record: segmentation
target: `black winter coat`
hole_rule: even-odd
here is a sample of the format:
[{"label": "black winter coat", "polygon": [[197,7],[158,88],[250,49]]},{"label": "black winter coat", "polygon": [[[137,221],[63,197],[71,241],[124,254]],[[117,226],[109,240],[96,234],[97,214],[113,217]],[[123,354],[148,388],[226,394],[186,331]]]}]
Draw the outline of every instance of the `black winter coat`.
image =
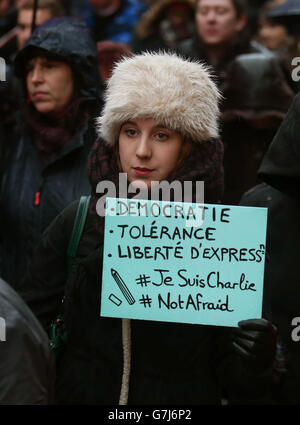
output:
[{"label": "black winter coat", "polygon": [[205,45],[201,41],[197,35],[190,39],[184,41],[177,46],[178,53],[188,58],[203,61],[212,68],[216,77],[216,82],[222,91],[225,82],[226,82],[228,70],[233,60],[239,55],[253,53],[270,54],[269,50],[260,44],[254,41],[249,41],[245,34],[240,34],[237,40],[234,41],[227,49],[225,54],[216,65],[211,63],[208,56]]},{"label": "black winter coat", "polygon": [[1,276],[10,284],[18,290],[18,283],[24,274],[26,269],[27,263],[36,245],[44,231],[59,212],[63,210],[70,202],[84,194],[89,194],[90,190],[86,166],[86,162],[91,143],[91,136],[87,130],[87,125],[84,125],[78,133],[68,142],[60,153],[54,153],[45,168],[41,170],[40,154],[28,135],[24,135],[19,141],[6,160],[8,166],[2,177],[1,200],[1,235],[2,239],[1,248]]},{"label": "black winter coat", "polygon": [[72,201],[90,192],[86,167],[86,163],[89,151],[96,138],[95,134],[94,123],[92,116],[99,113],[102,101],[102,85],[98,70],[96,45],[91,38],[88,28],[78,19],[65,17],[51,19],[36,29],[16,58],[15,65],[15,72],[22,81],[25,88],[25,77],[26,63],[32,56],[37,55],[37,48],[66,62],[71,66],[75,80],[75,85],[79,84],[77,96],[81,99],[79,114],[83,115],[87,113],[90,118],[82,119],[73,129],[72,136],[60,151],[52,153],[43,166],[40,158],[40,154],[33,141],[30,131],[25,125],[22,133],[17,135],[15,142],[6,143],[6,154],[0,192],[0,216],[1,254],[0,275],[10,284],[17,289],[19,282],[25,271],[27,263],[33,251],[43,232],[58,213]]},{"label": "black winter coat", "polygon": [[288,84],[278,61],[275,56],[255,53],[236,56],[229,68],[226,81],[224,85],[221,122],[222,126],[221,137],[225,147],[224,156],[225,187],[223,203],[228,204],[238,204],[244,192],[261,182],[258,178],[257,172],[263,158],[283,119],[294,98],[294,93]]},{"label": "black winter coat", "polygon": [[286,364],[287,373],[276,395],[278,402],[300,404],[300,354],[299,329],[300,319],[292,324],[294,318],[300,318],[300,280],[299,275],[300,241],[300,222],[299,218],[300,210],[300,146],[299,142],[300,126],[300,95],[297,95],[288,113],[265,156],[259,171],[259,177],[265,182],[252,189],[244,195],[241,201],[241,205],[264,207],[268,208],[267,250],[270,260],[266,265],[265,282],[271,289],[271,303],[273,323],[278,327],[279,336],[282,341]]},{"label": "black winter coat", "polygon": [[[83,235],[71,270],[68,275],[66,253],[78,204],[76,201],[66,208],[55,220],[46,231],[33,259],[23,284],[21,294],[47,330],[51,321],[61,309],[61,302],[65,291],[64,314],[68,336],[68,340],[58,363],[56,393],[57,402],[65,404],[117,404],[119,400],[123,367],[122,328],[122,319],[100,317],[101,285],[103,244],[94,228],[93,218],[88,215]],[[135,320],[131,320],[131,366],[128,404],[220,404],[224,388],[231,403],[248,403],[265,402],[269,387],[269,377],[265,375],[255,377],[244,366],[241,359],[235,353],[230,343],[230,330],[226,328]]]}]

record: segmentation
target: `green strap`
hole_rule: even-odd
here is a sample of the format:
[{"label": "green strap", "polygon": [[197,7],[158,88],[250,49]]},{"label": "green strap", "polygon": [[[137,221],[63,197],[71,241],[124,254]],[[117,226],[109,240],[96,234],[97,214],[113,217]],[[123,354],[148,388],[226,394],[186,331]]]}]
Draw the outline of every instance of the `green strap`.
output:
[{"label": "green strap", "polygon": [[68,268],[70,268],[72,263],[73,258],[75,258],[78,247],[84,227],[86,220],[90,199],[90,196],[82,196],[80,199],[79,204],[76,215],[72,232],[68,247],[67,253],[68,261]]}]

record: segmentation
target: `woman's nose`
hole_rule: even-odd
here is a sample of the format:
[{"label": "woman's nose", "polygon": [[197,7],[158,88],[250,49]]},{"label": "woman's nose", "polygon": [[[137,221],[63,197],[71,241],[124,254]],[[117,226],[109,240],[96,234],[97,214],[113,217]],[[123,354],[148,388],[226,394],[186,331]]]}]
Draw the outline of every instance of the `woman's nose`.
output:
[{"label": "woman's nose", "polygon": [[35,66],[37,67],[34,67],[31,73],[31,79],[32,83],[36,83],[35,84],[43,81],[43,73],[41,69],[42,68]]},{"label": "woman's nose", "polygon": [[151,143],[147,135],[141,135],[137,143],[136,151],[136,155],[140,158],[147,158],[151,157]]}]

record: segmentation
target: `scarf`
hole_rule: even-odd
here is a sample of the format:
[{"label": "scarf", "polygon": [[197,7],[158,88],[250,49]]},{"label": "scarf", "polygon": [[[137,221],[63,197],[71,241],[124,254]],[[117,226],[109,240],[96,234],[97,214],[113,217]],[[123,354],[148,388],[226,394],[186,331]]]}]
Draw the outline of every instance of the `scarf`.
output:
[{"label": "scarf", "polygon": [[41,155],[42,161],[44,163],[50,154],[61,150],[74,134],[76,130],[86,118],[86,114],[82,113],[80,106],[81,106],[82,99],[76,97],[59,117],[49,117],[48,115],[39,113],[35,108],[30,105],[29,106],[26,111],[26,122],[30,129],[32,134],[34,143]]}]

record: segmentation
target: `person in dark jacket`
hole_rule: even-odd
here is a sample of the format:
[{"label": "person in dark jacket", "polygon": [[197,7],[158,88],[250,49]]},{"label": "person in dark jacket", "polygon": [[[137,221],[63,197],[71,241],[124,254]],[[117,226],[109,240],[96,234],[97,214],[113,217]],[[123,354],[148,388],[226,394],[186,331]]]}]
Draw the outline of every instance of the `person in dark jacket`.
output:
[{"label": "person in dark jacket", "polygon": [[290,55],[292,62],[292,81],[294,89],[297,93],[300,91],[299,67],[300,45],[300,5],[298,0],[286,0],[281,4],[271,10],[267,14],[267,18],[271,19],[272,21],[284,26],[287,30],[289,35],[294,38],[294,43],[292,51],[291,50]]},{"label": "person in dark jacket", "polygon": [[286,26],[291,34],[300,36],[299,22],[300,12],[300,8],[298,0],[287,0],[276,6],[278,7],[272,9],[268,14],[268,18],[275,19],[279,23]]},{"label": "person in dark jacket", "polygon": [[117,65],[108,83],[105,106],[98,121],[100,135],[91,152],[88,165],[91,188],[91,198],[86,223],[76,256],[68,273],[67,250],[78,203],[72,203],[50,225],[36,250],[27,274],[22,284],[22,295],[46,329],[63,305],[67,339],[57,363],[56,402],[67,404],[221,404],[224,384],[231,402],[257,402],[267,399],[276,338],[273,327],[267,319],[250,319],[240,322],[237,329],[150,321],[108,318],[99,315],[104,235],[104,217],[96,206],[106,191],[99,191],[99,182],[106,180],[118,187],[119,173],[127,174],[127,183],[135,187],[142,182],[148,192],[151,186],[165,179],[170,183],[205,180],[205,202],[220,202],[223,188],[222,157],[224,148],[218,137],[218,90],[204,66],[166,53],[146,53],[121,60]]},{"label": "person in dark jacket", "polygon": [[269,53],[268,49],[256,42],[251,40],[246,30],[247,20],[247,4],[246,0],[197,0],[195,3],[195,13],[196,31],[193,38],[183,42],[178,45],[178,52],[186,57],[201,60],[210,65],[216,74],[217,82],[221,90],[227,77],[227,71],[233,59],[241,54],[254,53]]},{"label": "person in dark jacket", "polygon": [[136,26],[133,39],[131,43],[131,48],[135,53],[139,53],[143,51],[148,51],[171,50],[177,47],[178,44],[192,37],[194,33],[194,0],[159,0],[146,11]]},{"label": "person in dark jacket", "polygon": [[27,262],[41,234],[59,212],[73,200],[90,191],[86,167],[88,153],[95,139],[94,122],[95,111],[99,109],[101,102],[101,81],[97,66],[97,50],[85,25],[75,18],[54,18],[37,29],[17,56],[15,68],[17,75],[22,79],[26,102],[15,139],[11,138],[7,143],[0,196],[1,224],[1,276],[16,289],[26,268]]},{"label": "person in dark jacket", "polygon": [[17,27],[17,10],[13,1],[11,0],[2,0],[0,3],[0,56],[7,61],[12,53],[15,49],[15,38]]},{"label": "person in dark jacket", "polygon": [[53,358],[50,350],[48,336],[37,319],[14,289],[0,278],[0,405],[45,405],[53,403],[54,399],[55,370]]},{"label": "person in dark jacket", "polygon": [[263,207],[268,207],[268,225],[266,249],[269,255],[270,260],[266,265],[265,282],[271,286],[271,304],[273,320],[278,329],[278,333],[282,348],[282,354],[287,372],[283,375],[276,388],[275,395],[277,402],[292,404],[300,404],[300,371],[299,360],[300,356],[299,329],[300,320],[299,305],[299,272],[298,268],[299,254],[300,223],[299,219],[300,203],[299,193],[300,171],[300,146],[299,139],[300,123],[299,119],[300,109],[300,95],[297,93],[289,110],[265,156],[259,170],[259,177],[264,182],[246,193],[241,200],[241,205]]},{"label": "person in dark jacket", "polygon": [[[18,51],[22,49],[29,38],[31,34],[32,26],[32,21],[34,13],[34,0],[28,0],[23,4],[19,6],[17,13],[17,33],[13,40],[15,43],[13,50],[10,56],[6,61],[6,79],[5,83],[0,84],[0,96],[1,100],[0,107],[0,161],[8,139],[10,139],[16,123],[16,111],[22,107],[22,89],[20,80],[15,76],[13,64],[15,58]],[[63,10],[56,0],[39,0],[35,18],[35,28],[44,23],[51,18],[65,15]]]},{"label": "person in dark jacket", "polygon": [[141,16],[145,11],[147,9],[145,4],[140,0],[88,0],[92,7],[93,11],[90,21],[91,31],[96,42],[107,40],[126,44],[130,44],[132,40],[134,29]]},{"label": "person in dark jacket", "polygon": [[[17,21],[19,30],[17,36],[17,49],[20,50],[23,48],[26,42],[30,37],[32,29],[32,23],[34,12],[34,0],[27,0],[18,10],[18,19]],[[38,0],[38,7],[35,12],[35,22],[34,24],[36,28],[50,19],[55,17],[59,17],[66,16],[66,12],[60,3],[55,0]]]},{"label": "person in dark jacket", "polygon": [[257,172],[263,157],[269,146],[294,98],[294,93],[287,81],[279,63],[274,56],[257,53],[236,56],[228,70],[227,80],[224,85],[221,120],[222,126],[221,136],[224,144],[224,160],[225,188],[222,203],[234,205],[238,204],[243,194],[252,187],[260,183]]},{"label": "person in dark jacket", "polygon": [[276,52],[280,56],[287,59],[289,51],[292,45],[293,41],[291,36],[289,36],[287,28],[275,21],[274,21],[267,17],[268,12],[269,12],[280,3],[280,0],[268,0],[259,10],[258,28],[254,36],[257,41],[264,45],[269,49]]},{"label": "person in dark jacket", "polygon": [[97,44],[98,58],[98,62],[99,72],[103,81],[107,81],[110,77],[113,69],[116,63],[123,57],[130,56],[132,53],[130,47],[126,44],[105,40],[107,41],[98,42]]}]

